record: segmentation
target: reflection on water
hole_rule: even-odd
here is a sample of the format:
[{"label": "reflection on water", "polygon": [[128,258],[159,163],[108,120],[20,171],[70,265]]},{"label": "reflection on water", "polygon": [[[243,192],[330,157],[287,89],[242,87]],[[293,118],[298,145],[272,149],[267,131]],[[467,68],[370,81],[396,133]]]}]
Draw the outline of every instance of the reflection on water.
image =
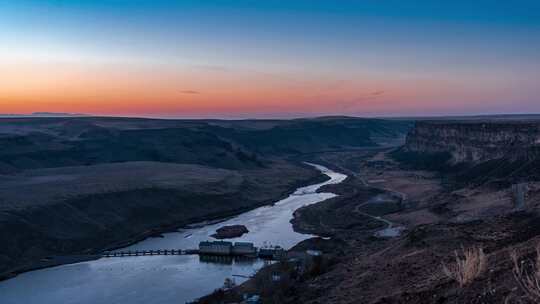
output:
[{"label": "reflection on water", "polygon": [[[109,258],[29,272],[7,281],[0,282],[0,303],[5,304],[49,304],[92,304],[96,303],[105,304],[128,303],[132,304],[165,303],[184,303],[209,293],[223,284],[225,277],[234,278],[237,283],[241,283],[263,266],[265,262],[258,259],[233,259],[229,257],[207,257],[191,256],[145,256],[114,258]],[[330,193],[316,193],[317,189],[326,184],[342,182],[347,176],[332,171],[320,166],[315,166],[332,179],[327,182],[300,188],[292,195],[272,205],[255,209],[223,222],[190,228],[178,232],[165,234],[163,238],[150,238],[124,249],[130,250],[169,249],[196,249],[200,241],[211,239],[210,235],[218,228],[225,225],[241,224],[246,226],[250,232],[231,241],[243,241],[252,242],[259,247],[267,244],[280,245],[286,249],[311,236],[295,233],[290,222],[294,211],[302,206],[315,203],[336,196]]]},{"label": "reflection on water", "polygon": [[[200,255],[199,258],[199,262],[206,263],[214,263],[232,265],[233,263],[234,258],[230,256],[216,256],[204,255]],[[250,261],[248,261],[248,264],[253,263],[253,259]]]},{"label": "reflection on water", "polygon": [[202,263],[213,263],[231,265],[233,264],[238,265],[252,265],[257,262],[259,262],[258,258],[247,257],[243,256],[225,256],[205,255],[199,255],[199,262]]}]

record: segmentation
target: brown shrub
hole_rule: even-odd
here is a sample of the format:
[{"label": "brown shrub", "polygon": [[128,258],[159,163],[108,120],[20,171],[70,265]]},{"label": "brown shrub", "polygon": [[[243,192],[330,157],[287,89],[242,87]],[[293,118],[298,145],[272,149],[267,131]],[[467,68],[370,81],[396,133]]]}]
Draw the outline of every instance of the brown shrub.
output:
[{"label": "brown shrub", "polygon": [[482,248],[473,247],[468,249],[462,249],[462,254],[458,254],[457,250],[454,252],[455,256],[455,263],[449,267],[443,263],[443,271],[446,276],[458,282],[459,286],[462,287],[472,282],[486,270],[487,260]]},{"label": "brown shrub", "polygon": [[536,303],[540,302],[540,244],[536,249],[536,257],[535,261],[525,260],[519,261],[519,259],[516,250],[512,251],[510,255],[514,265],[513,269],[513,273],[516,280],[518,284],[528,298]]}]

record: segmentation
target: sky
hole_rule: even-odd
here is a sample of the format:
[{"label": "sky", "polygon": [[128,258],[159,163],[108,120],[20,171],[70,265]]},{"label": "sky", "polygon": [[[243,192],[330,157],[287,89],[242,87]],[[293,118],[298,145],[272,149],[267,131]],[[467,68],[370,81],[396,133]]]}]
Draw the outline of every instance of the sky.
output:
[{"label": "sky", "polygon": [[297,0],[174,1],[112,0],[108,1],[0,0],[0,113],[60,112],[107,115],[189,118],[258,118],[336,115],[373,116],[409,116],[520,113],[540,113],[540,1],[384,0],[342,1]]}]

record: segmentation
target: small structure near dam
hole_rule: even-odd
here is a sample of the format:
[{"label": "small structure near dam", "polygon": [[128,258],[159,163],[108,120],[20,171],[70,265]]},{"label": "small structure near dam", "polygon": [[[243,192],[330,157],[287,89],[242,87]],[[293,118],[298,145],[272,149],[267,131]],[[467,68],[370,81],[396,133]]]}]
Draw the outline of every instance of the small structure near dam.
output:
[{"label": "small structure near dam", "polygon": [[256,255],[257,253],[257,248],[252,244],[254,243],[244,242],[236,242],[232,247],[231,251],[232,255],[243,256],[249,256]]},{"label": "small structure near dam", "polygon": [[286,252],[282,247],[278,246],[268,246],[270,247],[265,247],[260,249],[258,252],[258,256],[261,258],[266,259],[279,260],[284,257],[286,256]]},{"label": "small structure near dam", "polygon": [[233,244],[232,242],[220,241],[205,241],[199,243],[199,254],[214,255],[239,256],[256,256],[258,251],[256,247],[252,243],[244,242],[237,242]]},{"label": "small structure near dam", "polygon": [[527,195],[529,190],[528,183],[524,182],[522,183],[514,184],[511,189],[512,191],[512,196],[514,204],[514,208],[518,210],[522,210],[526,208],[526,203]]},{"label": "small structure near dam", "polygon": [[245,242],[234,242],[236,243],[221,241],[205,241],[199,243],[199,255],[210,255],[233,256],[238,256],[257,257],[269,259],[277,259],[283,256],[286,250],[278,246],[259,248],[255,247],[253,243]]},{"label": "small structure near dam", "polygon": [[211,242],[209,241],[199,242],[199,253],[201,254],[214,255],[226,255],[224,256],[232,255],[232,246],[233,246],[232,242],[223,241],[219,241]]}]

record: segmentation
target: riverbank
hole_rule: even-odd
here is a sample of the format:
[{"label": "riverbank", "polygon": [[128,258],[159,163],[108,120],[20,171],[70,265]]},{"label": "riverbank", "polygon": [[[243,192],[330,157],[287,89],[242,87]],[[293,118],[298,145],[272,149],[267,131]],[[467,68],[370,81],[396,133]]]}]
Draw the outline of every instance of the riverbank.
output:
[{"label": "riverbank", "polygon": [[[319,190],[340,193],[338,197],[298,210],[293,223],[298,231],[330,237],[306,240],[291,250],[292,255],[315,249],[320,250],[327,261],[321,271],[302,273],[291,271],[290,261],[268,267],[251,280],[235,289],[202,299],[201,303],[223,303],[234,303],[235,299],[244,294],[259,294],[265,303],[330,303],[402,303],[419,304],[442,303],[452,304],[463,303],[537,303],[529,298],[516,278],[514,265],[510,255],[516,255],[518,263],[532,268],[537,255],[536,249],[540,243],[540,186],[535,182],[529,182],[526,208],[513,202],[511,189],[502,189],[489,184],[463,188],[458,184],[450,184],[441,172],[416,170],[406,166],[388,155],[388,151],[374,151],[368,155],[351,152],[325,154],[317,156],[344,168],[354,177],[341,184],[328,186]],[[453,268],[457,258],[463,259],[464,250],[476,250],[480,248],[485,256],[485,269],[467,284],[461,285],[446,274],[442,265]],[[407,227],[398,234],[384,229],[389,222],[394,227]],[[274,282],[275,277],[284,278]],[[363,197],[361,193],[372,193]]]},{"label": "riverbank", "polygon": [[[227,303],[233,303],[242,294],[259,294],[265,303],[275,301],[282,303],[336,303],[324,296],[321,290],[332,290],[350,275],[350,266],[362,260],[363,267],[371,267],[369,262],[370,256],[379,254],[389,249],[400,240],[405,227],[385,218],[406,212],[409,205],[408,194],[402,192],[391,183],[387,185],[378,181],[374,184],[369,183],[375,181],[373,177],[366,178],[365,174],[360,173],[358,160],[372,159],[380,153],[381,149],[359,151],[351,151],[313,156],[314,162],[323,160],[325,164],[337,171],[346,172],[349,176],[343,183],[321,187],[318,191],[335,193],[339,196],[296,210],[292,222],[295,231],[302,233],[321,236],[303,241],[289,250],[288,255],[293,258],[305,255],[308,250],[321,251],[324,263],[316,270],[291,271],[290,260],[266,267],[253,278],[237,288],[224,293],[219,292],[201,299],[200,304],[218,303],[223,300]],[[272,282],[277,273],[285,279],[278,282]],[[335,296],[343,297],[347,297],[344,293]],[[358,291],[354,286],[347,289]],[[332,161],[337,161],[332,165],[327,164]],[[338,157],[344,154],[348,157]],[[326,300],[319,301],[322,297]]]},{"label": "riverbank", "polygon": [[[112,303],[125,303],[142,304],[150,302],[171,303],[183,303],[209,293],[223,284],[225,278],[236,277],[240,282],[265,265],[261,260],[245,260],[209,259],[192,255],[168,256],[145,256],[103,259],[37,271],[21,275],[13,279],[0,283],[0,301],[7,304],[52,302],[65,301],[75,304]],[[298,188],[292,194],[270,206],[264,206],[239,215],[219,223],[210,223],[204,226],[192,225],[175,233],[166,233],[161,237],[147,239],[128,248],[125,250],[147,250],[169,248],[195,248],[202,241],[208,240],[215,230],[224,225],[237,225],[242,222],[250,232],[235,241],[250,242],[259,247],[269,244],[280,245],[284,248],[290,248],[310,236],[294,232],[290,221],[294,210],[306,205],[313,204],[334,197],[332,193],[317,193],[317,189],[326,184],[342,182],[346,177],[320,166],[314,166],[319,170],[329,176],[330,180]],[[28,285],[33,287],[33,293],[24,292]]]},{"label": "riverbank", "polygon": [[[303,240],[288,250],[287,259],[262,269],[252,278],[236,288],[224,292],[218,291],[200,299],[197,303],[201,304],[226,303],[235,303],[245,294],[256,294],[261,296],[264,303],[278,303],[295,292],[302,293],[295,288],[298,284],[315,278],[319,275],[336,267],[351,258],[351,254],[361,246],[384,243],[384,239],[374,239],[374,233],[386,226],[380,222],[360,212],[353,212],[358,209],[364,210],[365,203],[372,201],[380,195],[387,192],[379,189],[367,187],[357,178],[350,176],[342,183],[323,186],[316,192],[335,193],[335,197],[295,210],[291,221],[294,231],[307,235],[316,235],[320,236]],[[321,251],[321,264],[315,267],[305,260],[307,251]],[[399,199],[388,203],[385,207],[387,211],[391,209],[390,204],[399,205]],[[383,213],[380,207],[376,210],[367,206],[365,211]],[[276,274],[280,277],[280,282],[275,281]]]},{"label": "riverbank", "polygon": [[[65,245],[62,250],[49,249],[46,253],[37,254],[32,258],[11,268],[4,264],[0,279],[6,279],[27,271],[70,263],[84,261],[90,256],[96,255],[105,250],[125,247],[150,237],[177,230],[194,223],[228,218],[258,207],[271,204],[285,197],[301,185],[327,180],[327,176],[307,165],[293,165],[281,163],[277,168],[263,172],[255,172],[250,179],[265,177],[266,185],[246,184],[236,193],[231,193],[203,195],[191,193],[187,195],[178,191],[166,190],[137,190],[131,193],[103,195],[91,198],[80,198],[74,205],[78,206],[92,204],[94,208],[91,212],[106,214],[112,212],[119,215],[120,209],[113,210],[109,207],[118,205],[118,201],[135,202],[134,209],[143,215],[141,203],[159,201],[166,213],[156,212],[155,205],[144,215],[148,216],[141,222],[138,216],[132,217],[132,223],[125,222],[119,226],[118,220],[113,221],[115,227],[120,228],[121,232],[97,230],[94,236],[87,237],[83,240],[70,242],[62,241]],[[86,258],[68,260],[52,258],[53,256],[77,255]],[[47,219],[42,220],[49,222],[60,214],[64,204]],[[47,212],[41,209],[38,217],[33,220],[39,222],[41,217],[46,216]],[[20,232],[16,236],[20,238],[25,235]],[[6,243],[13,243],[15,239],[11,238]],[[197,202],[199,206],[195,208],[191,206]],[[152,213],[156,215],[155,219],[149,217]],[[36,240],[34,246],[39,245],[40,240]],[[105,207],[100,210],[95,204]],[[210,188],[208,192],[216,192]],[[253,193],[259,194],[254,197]],[[183,202],[178,206],[178,202]]]}]

